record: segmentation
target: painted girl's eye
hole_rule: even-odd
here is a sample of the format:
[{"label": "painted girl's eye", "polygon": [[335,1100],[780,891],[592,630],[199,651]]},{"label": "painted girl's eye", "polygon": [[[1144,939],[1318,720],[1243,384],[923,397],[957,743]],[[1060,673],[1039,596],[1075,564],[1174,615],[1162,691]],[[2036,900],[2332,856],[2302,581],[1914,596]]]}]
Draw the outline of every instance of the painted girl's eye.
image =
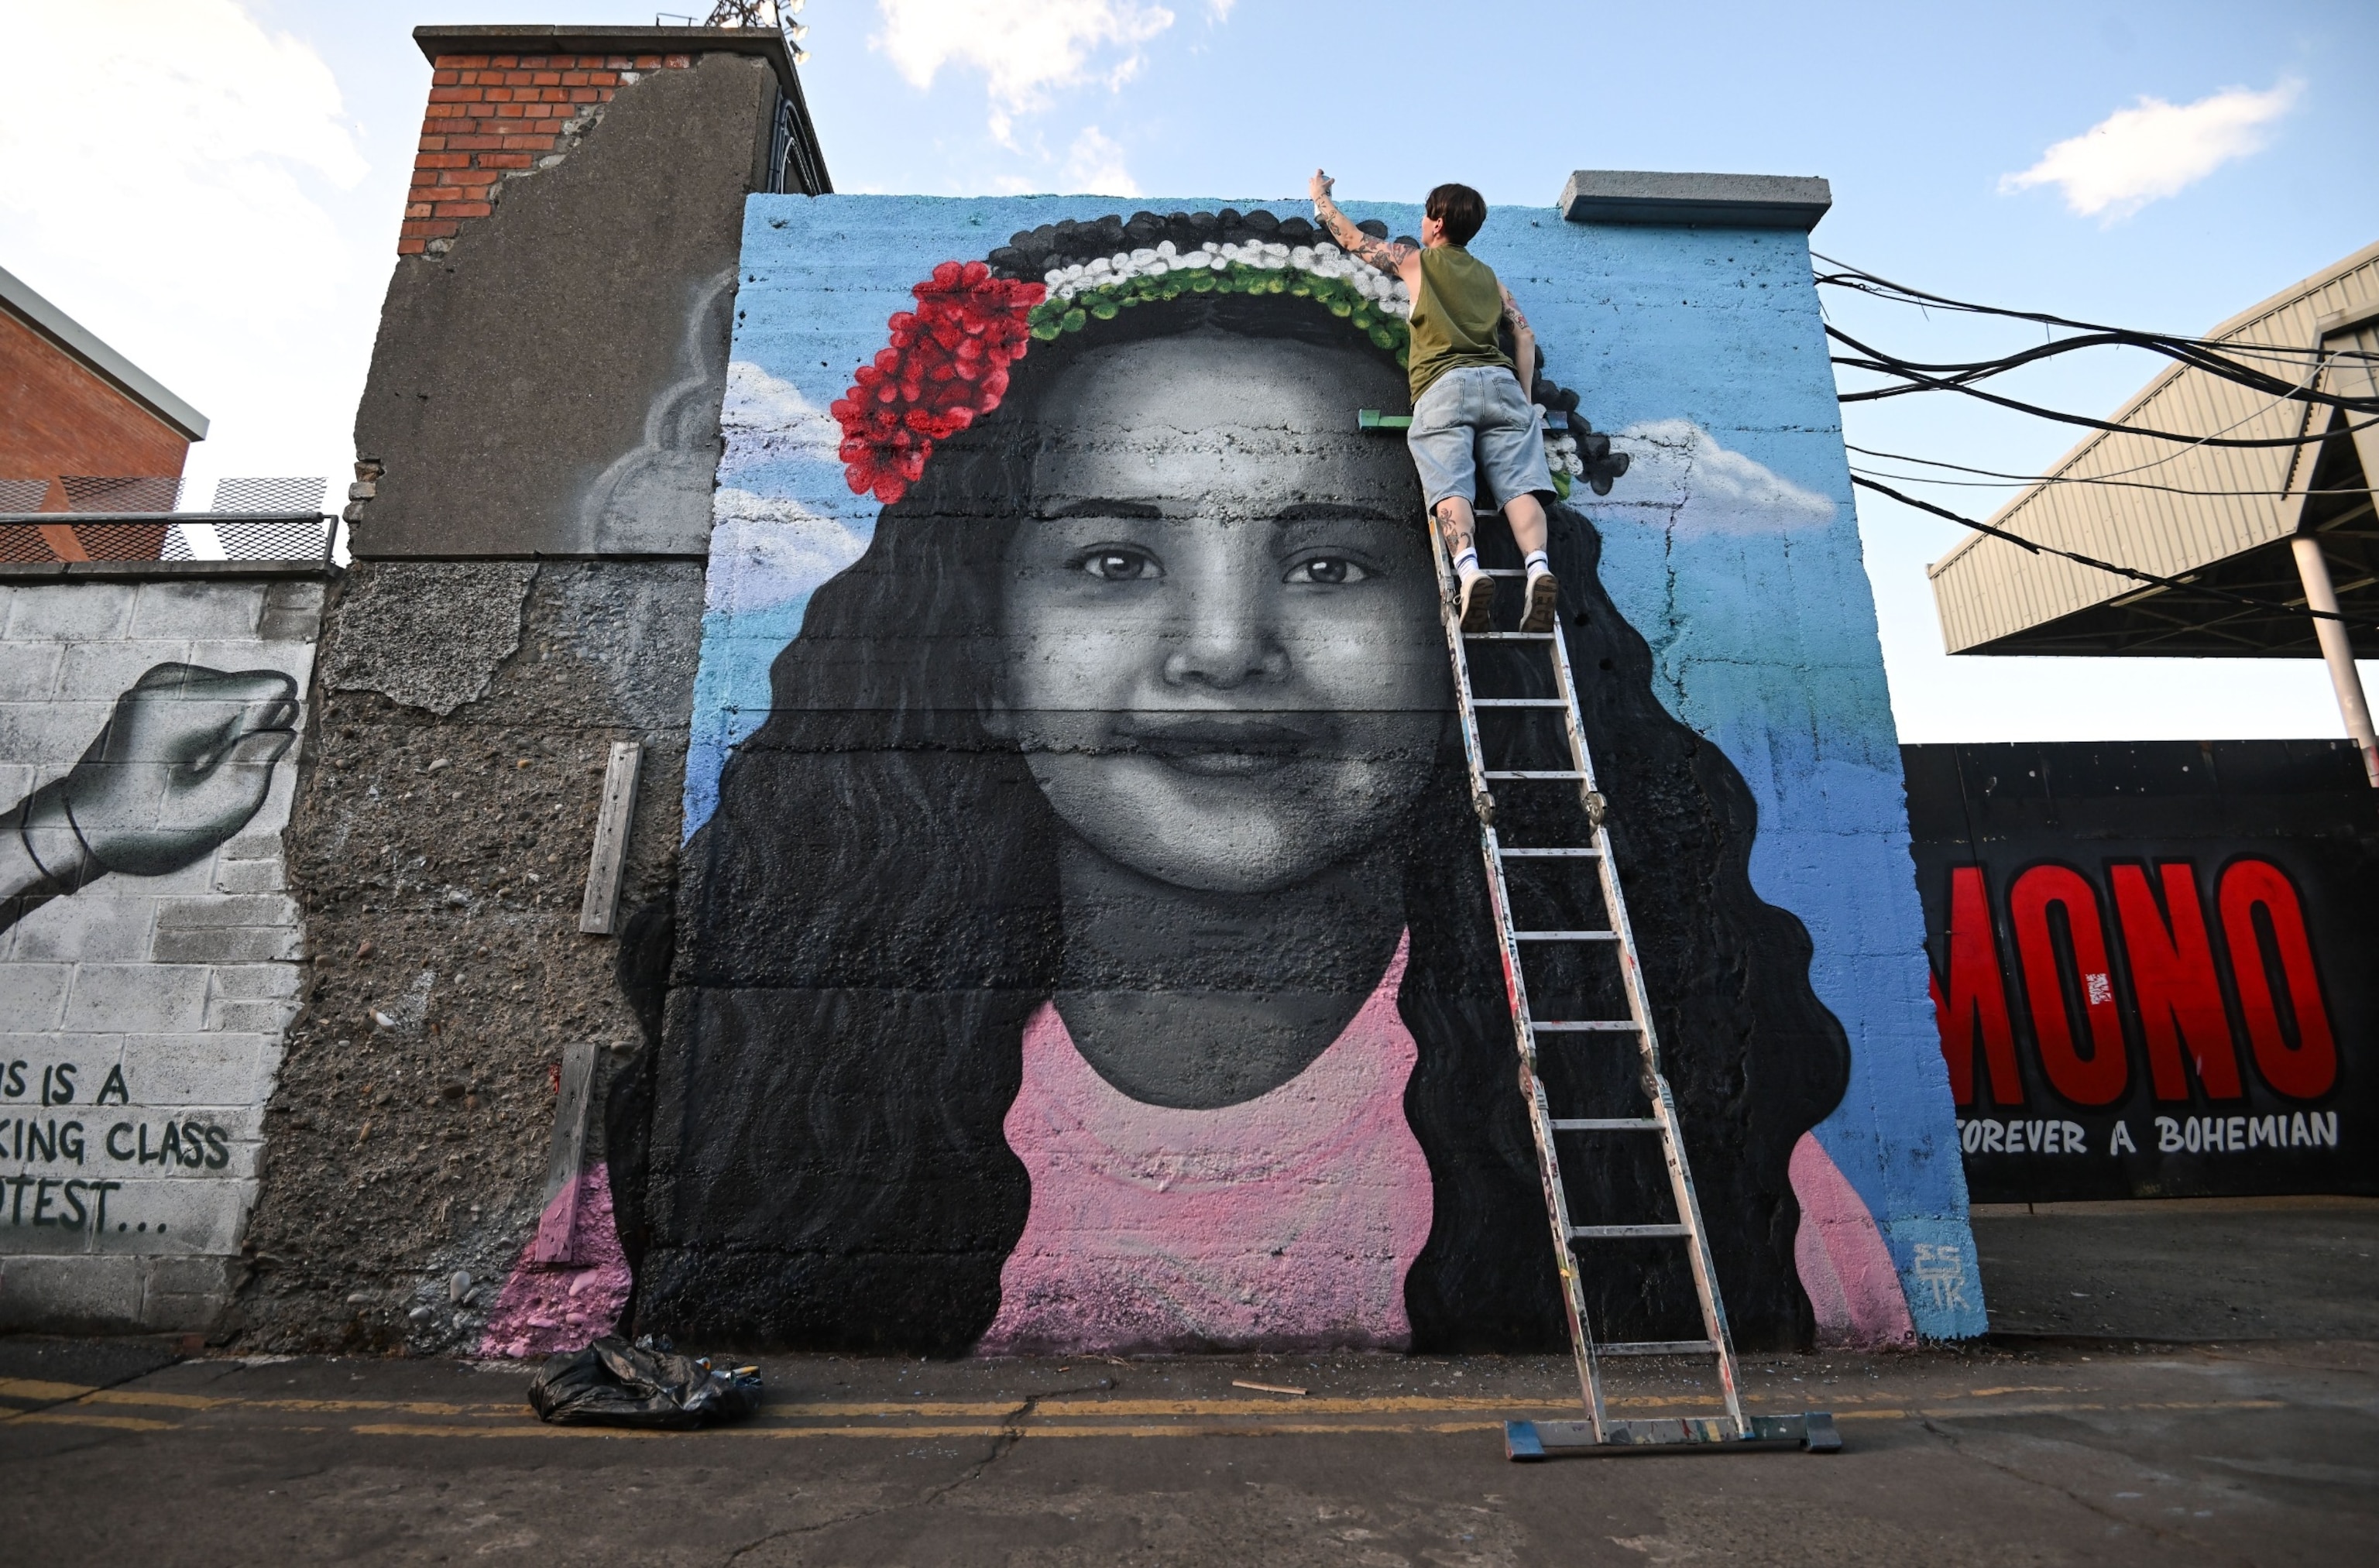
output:
[{"label": "painted girl's eye", "polygon": [[1291,583],[1336,585],[1364,581],[1370,574],[1367,569],[1346,558],[1321,557],[1300,562],[1290,570],[1286,580]]},{"label": "painted girl's eye", "polygon": [[1153,558],[1140,551],[1121,549],[1103,549],[1091,551],[1079,561],[1081,569],[1104,581],[1125,582],[1156,578],[1164,574]]}]

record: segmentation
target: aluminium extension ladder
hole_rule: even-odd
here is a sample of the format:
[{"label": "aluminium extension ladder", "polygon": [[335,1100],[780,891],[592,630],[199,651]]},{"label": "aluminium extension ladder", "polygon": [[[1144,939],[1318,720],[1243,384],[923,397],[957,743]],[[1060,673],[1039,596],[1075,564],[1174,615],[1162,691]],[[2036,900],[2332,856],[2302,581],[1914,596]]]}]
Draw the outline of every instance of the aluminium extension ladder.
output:
[{"label": "aluminium extension ladder", "polygon": [[[1464,632],[1445,545],[1432,517],[1429,523],[1474,807],[1479,817],[1489,899],[1498,935],[1529,1116],[1587,1420],[1505,1422],[1507,1456],[1515,1460],[1542,1459],[1557,1449],[1612,1453],[1685,1447],[1710,1450],[1796,1446],[1821,1453],[1840,1449],[1830,1414],[1746,1417],[1742,1408],[1734,1354],[1671,1091],[1661,1069],[1654,1027],[1582,724],[1565,640],[1561,633]],[[1705,1337],[1680,1341],[1597,1342],[1586,1309],[1578,1244],[1648,1237],[1685,1243]],[[1568,1205],[1555,1135],[1651,1136],[1659,1140],[1678,1218],[1674,1223],[1577,1224]],[[1606,1410],[1600,1363],[1602,1357],[1707,1357],[1714,1360],[1725,1414],[1714,1417],[1615,1419]],[[1540,1020],[1531,1013],[1524,950],[1548,944],[1592,944],[1614,953],[1629,1015],[1626,1019]],[[1554,1117],[1538,1068],[1540,1047],[1591,1050],[1633,1037],[1646,1116]],[[1516,927],[1505,864],[1523,860],[1593,862],[1608,921],[1605,929],[1524,929]],[[1587,825],[1584,843],[1524,848],[1505,847],[1495,826],[1492,785],[1505,781],[1575,783]],[[1491,768],[1480,737],[1480,716],[1525,715],[1558,711],[1567,748],[1566,766],[1544,768]],[[1474,694],[1470,652],[1473,644],[1516,645],[1548,655],[1556,697],[1480,697]],[[1490,576],[1518,579],[1518,571],[1494,571]]]}]

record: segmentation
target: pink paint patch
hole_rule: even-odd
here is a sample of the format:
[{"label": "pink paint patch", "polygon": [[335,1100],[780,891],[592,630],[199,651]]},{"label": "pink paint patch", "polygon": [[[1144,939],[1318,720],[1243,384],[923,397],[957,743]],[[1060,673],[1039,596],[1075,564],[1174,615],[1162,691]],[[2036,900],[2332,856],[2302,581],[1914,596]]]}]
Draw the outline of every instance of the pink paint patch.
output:
[{"label": "pink paint patch", "polygon": [[1868,1210],[1812,1133],[1798,1140],[1790,1160],[1789,1176],[1802,1212],[1794,1247],[1798,1273],[1814,1309],[1820,1345],[1866,1349],[1914,1345],[1916,1334],[1893,1260]]},{"label": "pink paint patch", "polygon": [[1379,986],[1335,1042],[1298,1076],[1250,1102],[1214,1110],[1179,1110],[1136,1102],[1107,1084],[1080,1055],[1054,1007],[1045,1005],[1025,1030],[1022,1088],[1004,1124],[1008,1141],[1030,1172],[1033,1192],[1026,1228],[1003,1268],[1001,1309],[978,1348],[987,1354],[1235,1348],[1403,1348],[1411,1340],[1403,1282],[1432,1226],[1431,1177],[1401,1104],[1419,1048],[1395,1010],[1407,949],[1402,941]]},{"label": "pink paint patch", "polygon": [[[531,1261],[534,1238],[523,1249],[491,1309],[478,1354],[488,1357],[527,1357],[581,1349],[592,1341],[614,1331],[628,1298],[632,1279],[615,1228],[607,1164],[598,1164],[579,1177],[575,1227],[570,1250],[577,1264],[549,1265]],[[562,1209],[570,1194],[558,1194],[547,1214]]]}]

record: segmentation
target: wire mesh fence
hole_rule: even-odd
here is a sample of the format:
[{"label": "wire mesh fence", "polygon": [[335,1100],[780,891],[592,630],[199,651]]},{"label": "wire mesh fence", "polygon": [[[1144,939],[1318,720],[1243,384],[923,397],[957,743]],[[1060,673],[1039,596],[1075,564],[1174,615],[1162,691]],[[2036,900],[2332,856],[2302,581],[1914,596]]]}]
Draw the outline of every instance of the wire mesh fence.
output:
[{"label": "wire mesh fence", "polygon": [[321,512],[328,482],[322,476],[282,476],[278,477],[227,477],[217,480],[210,510],[216,513],[263,512],[272,513]]},{"label": "wire mesh fence", "polygon": [[329,482],[321,476],[237,476],[216,480],[206,506],[198,504],[202,484],[171,476],[61,476],[54,479],[0,479],[0,562],[46,562],[65,561],[303,561],[330,557],[337,521],[322,511]]},{"label": "wire mesh fence", "polygon": [[175,476],[62,476],[59,482],[66,493],[69,512],[140,513],[170,513],[177,510],[185,481]]}]

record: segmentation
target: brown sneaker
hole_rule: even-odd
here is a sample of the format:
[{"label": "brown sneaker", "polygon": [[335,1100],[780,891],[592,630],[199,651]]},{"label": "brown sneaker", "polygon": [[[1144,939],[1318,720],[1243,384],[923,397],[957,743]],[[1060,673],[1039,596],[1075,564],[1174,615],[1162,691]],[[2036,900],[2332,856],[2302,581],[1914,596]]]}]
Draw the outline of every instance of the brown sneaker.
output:
[{"label": "brown sneaker", "polygon": [[1460,606],[1460,626],[1465,633],[1486,633],[1493,630],[1492,609],[1496,592],[1495,581],[1482,571],[1475,570],[1460,576],[1457,589]]},{"label": "brown sneaker", "polygon": [[1527,580],[1525,604],[1518,629],[1525,633],[1540,633],[1553,631],[1557,622],[1558,584],[1550,572],[1541,571],[1531,573]]}]

